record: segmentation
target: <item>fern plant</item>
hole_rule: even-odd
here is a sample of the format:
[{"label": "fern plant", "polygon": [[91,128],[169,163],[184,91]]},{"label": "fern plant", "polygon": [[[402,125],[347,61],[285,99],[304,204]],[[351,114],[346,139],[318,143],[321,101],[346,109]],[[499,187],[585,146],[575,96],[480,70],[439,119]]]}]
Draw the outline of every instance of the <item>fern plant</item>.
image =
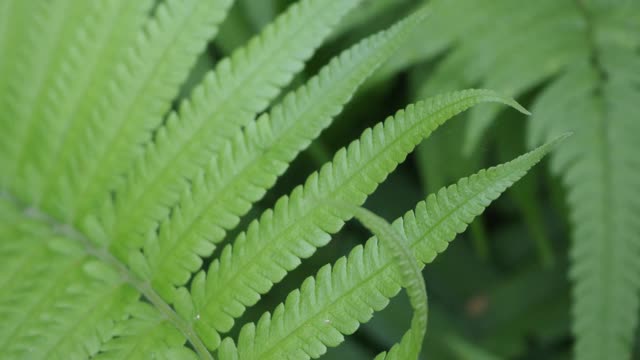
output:
[{"label": "fern plant", "polygon": [[[413,104],[366,131],[287,196],[282,197],[235,238],[216,252],[227,235],[285,171],[292,160],[324,130],[370,74],[398,49],[402,40],[431,12],[426,6],[388,29],[368,37],[335,57],[301,87],[278,97],[344,15],[357,6],[359,0],[301,0],[289,8],[257,36],[223,60],[175,107],[171,105],[200,53],[213,38],[231,5],[232,0],[100,1],[70,0],[38,1],[6,0],[0,1],[0,98],[3,110],[0,121],[1,198],[0,203],[0,346],[2,358],[49,359],[195,358],[248,359],[318,358],[382,309],[405,286],[417,311],[409,333],[382,358],[417,358],[426,321],[426,294],[419,270],[447,248],[447,244],[508,187],[523,176],[556,142],[552,141],[508,163],[482,171],[434,194],[390,225],[359,207],[416,145],[452,116],[482,102],[501,102],[526,113],[515,101],[488,90],[469,90],[447,93]],[[273,311],[243,325],[236,339],[229,335],[238,318],[290,272],[322,246],[355,215],[377,235],[308,279]]]},{"label": "fern plant", "polygon": [[[579,359],[631,358],[637,323],[639,283],[632,274],[640,272],[640,258],[638,254],[640,228],[637,220],[639,213],[640,170],[635,142],[640,131],[636,108],[640,94],[638,84],[638,67],[640,63],[640,1],[546,0],[532,2],[456,0],[439,3],[439,17],[424,25],[423,29],[431,46],[408,48],[387,67],[388,72],[441,55],[418,93],[428,94],[445,86],[486,86],[516,97],[533,97],[533,116],[527,125],[529,145],[539,144],[565,131],[574,131],[576,135],[552,157],[551,170],[561,176],[567,188],[567,201],[571,210],[572,240],[570,277],[573,283],[573,332],[575,336],[575,356]],[[477,107],[470,112],[465,144],[467,154],[478,147],[479,140],[501,110],[496,107]],[[424,35],[415,41],[426,43]]]}]

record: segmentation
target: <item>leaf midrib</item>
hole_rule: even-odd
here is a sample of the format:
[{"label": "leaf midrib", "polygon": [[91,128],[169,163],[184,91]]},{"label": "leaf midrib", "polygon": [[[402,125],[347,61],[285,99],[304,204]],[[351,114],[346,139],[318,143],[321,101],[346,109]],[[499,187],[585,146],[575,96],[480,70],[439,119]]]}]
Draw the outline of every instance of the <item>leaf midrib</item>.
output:
[{"label": "leaf midrib", "polygon": [[[123,141],[122,131],[129,125],[128,121],[121,121],[111,134],[107,141],[98,151],[98,156],[91,161],[87,172],[78,188],[78,196],[74,197],[72,205],[72,213],[81,212],[88,202],[87,192],[95,191],[97,184],[104,185],[104,181],[96,181],[95,178],[105,174],[104,164],[113,166],[114,159],[122,149],[113,145]],[[140,99],[147,95],[149,86],[153,85],[153,81],[157,79],[157,73],[162,70],[169,58],[168,54],[174,43],[180,42],[176,39],[178,39],[191,29],[188,25],[198,6],[199,2],[194,2],[180,20],[180,25],[175,27],[180,31],[170,32],[171,41],[163,40],[164,47],[159,54],[155,54],[154,58],[162,60],[152,64],[152,68],[146,72],[146,76],[143,82],[137,86],[134,97],[125,101],[125,105],[120,112],[120,117],[127,120],[142,103]],[[148,26],[156,25],[160,22],[159,18],[153,18],[144,26],[142,32],[147,30]],[[142,45],[146,46],[155,45],[150,41],[155,39],[155,37],[147,37]],[[145,59],[136,55],[137,58],[132,58],[135,63]],[[139,50],[139,44],[135,44],[132,49]],[[124,63],[128,65],[128,58]],[[116,152],[109,150],[116,149]],[[156,32],[155,36],[159,36]]]},{"label": "leaf midrib", "polygon": [[[219,172],[214,173],[215,177],[225,179],[220,184],[214,183],[214,191],[206,191],[206,205],[198,208],[197,215],[187,224],[181,224],[181,235],[176,236],[170,247],[160,254],[157,264],[163,264],[168,256],[174,252],[175,248],[188,243],[177,239],[191,239],[193,235],[201,226],[200,224],[207,213],[212,213],[211,209],[219,208],[223,212],[228,211],[222,204],[227,203],[221,200],[226,194],[230,194],[227,188],[232,188],[240,178],[249,182],[248,176],[258,169],[264,166],[258,159],[274,160],[288,164],[302,149],[308,147],[303,142],[315,136],[299,136],[299,126],[307,127],[311,126],[315,135],[327,127],[334,115],[328,116],[326,121],[319,126],[315,124],[301,124],[291,121],[291,117],[298,120],[306,114],[315,114],[317,110],[333,106],[332,98],[322,97],[321,102],[307,102],[304,107],[297,107],[293,114],[270,116],[265,120],[270,122],[269,127],[272,133],[268,141],[268,145],[260,145],[268,149],[264,152],[254,151],[255,144],[249,144],[253,148],[249,151],[250,157],[241,157],[241,164],[228,165],[235,172],[231,174]],[[298,144],[287,158],[277,158],[276,154],[282,151],[282,148],[290,148],[290,144]],[[330,67],[330,73],[318,77],[319,82],[328,81],[337,70]],[[295,96],[298,101],[309,93],[296,91]],[[276,174],[281,175],[287,168],[269,174]],[[358,64],[350,64],[354,68],[358,68]],[[353,73],[350,78],[357,77]],[[288,138],[293,141],[283,141]],[[310,93],[314,89],[307,89]],[[222,224],[215,223],[222,228]],[[214,204],[213,199],[218,199]],[[319,89],[323,85],[317,85]],[[215,245],[218,241],[212,241]]]},{"label": "leaf midrib", "polygon": [[[153,179],[147,186],[143,187],[143,193],[132,199],[128,199],[123,203],[127,205],[132,203],[147,204],[164,182],[167,175],[174,171],[172,165],[176,164],[176,159],[183,158],[187,155],[195,153],[194,148],[206,142],[202,136],[211,133],[202,130],[212,123],[218,123],[221,118],[229,112],[247,110],[231,106],[220,112],[220,107],[215,109],[205,108],[209,110],[206,116],[201,116],[199,123],[194,124],[193,118],[188,117],[190,124],[180,124],[181,128],[177,131],[189,132],[189,141],[185,142],[185,146],[180,147],[171,153],[171,158],[162,165]],[[269,55],[263,57],[260,63],[251,62],[250,70],[238,82],[237,78],[234,88],[230,90],[225,88],[220,97],[215,100],[223,106],[231,103],[230,99],[235,99],[236,91],[240,91],[247,86],[243,85],[252,79],[256,74],[260,74],[265,71],[259,64],[269,63]],[[125,211],[121,212],[127,216],[121,217],[127,222],[116,230],[120,234],[127,234],[135,224],[127,219],[142,218],[138,215],[145,207],[137,206],[124,206]],[[283,41],[276,46],[272,54],[277,54],[289,45],[288,41]],[[211,151],[206,151],[210,154],[219,154],[222,147],[218,147]],[[174,113],[179,123],[185,121],[180,115]],[[165,145],[164,149],[174,149],[176,145]],[[300,29],[306,26],[306,21],[300,21]],[[231,62],[235,60],[233,54],[226,59]],[[251,48],[247,47],[244,55],[251,53]],[[224,143],[226,138],[218,138],[217,141]],[[310,14],[309,18],[316,18],[318,14]],[[134,212],[127,214],[126,209],[130,209]],[[234,128],[239,128],[237,124],[233,123]],[[208,121],[201,120],[207,118],[211,119]],[[153,156],[158,152],[152,152]],[[355,0],[354,4],[360,1]],[[234,77],[238,74],[234,73]]]},{"label": "leaf midrib", "polygon": [[[592,279],[586,280],[599,282],[600,292],[606,296],[614,296],[616,286],[616,269],[621,263],[614,261],[616,251],[622,248],[619,244],[611,245],[606,242],[606,236],[614,233],[615,212],[616,208],[611,191],[614,187],[613,172],[611,165],[614,161],[610,136],[610,123],[607,119],[607,107],[604,92],[607,79],[607,71],[600,57],[600,49],[598,45],[597,36],[596,21],[593,14],[583,0],[574,0],[578,11],[585,21],[585,35],[590,56],[591,65],[596,73],[596,86],[592,95],[596,104],[597,115],[596,124],[601,142],[596,142],[596,157],[601,167],[599,172],[602,198],[598,200],[604,216],[602,220],[603,230],[602,234],[603,238],[596,237],[595,251],[601,252],[597,259],[597,267],[602,266]],[[616,312],[611,308],[616,302],[608,301],[597,301],[603,299],[597,295],[596,305],[598,313],[593,315],[598,319],[597,326],[592,328],[596,334],[605,334],[604,340],[598,337],[597,341],[603,345],[594,347],[603,351],[594,358],[602,358],[616,353],[614,342],[616,335],[613,331],[617,328],[611,324],[615,319],[611,314]],[[575,291],[577,284],[585,278],[576,280],[573,286],[574,293],[573,304],[574,309],[580,310],[578,306],[585,303],[577,299]],[[581,220],[574,217],[574,225],[576,230],[580,226]],[[573,247],[577,246],[577,240],[574,229]],[[573,326],[575,330],[578,316],[574,315]],[[582,354],[576,346],[576,355]],[[582,337],[582,343],[590,338]],[[573,267],[579,262],[574,261]],[[580,345],[578,340],[575,345]],[[575,210],[571,210],[575,215]],[[575,190],[575,186],[571,188]]]},{"label": "leaf midrib", "polygon": [[86,253],[106,264],[116,271],[122,280],[133,287],[149,301],[162,315],[166,319],[177,329],[182,333],[185,338],[193,347],[201,359],[213,360],[212,356],[198,335],[188,321],[179,316],[170,305],[161,298],[155,291],[148,282],[143,281],[128,269],[126,265],[109,253],[106,249],[97,247],[89,240],[87,236],[72,226],[61,222],[39,209],[25,206],[20,200],[7,193],[0,193],[0,199],[8,203],[16,209],[20,209],[23,215],[30,219],[38,221],[48,226],[53,232],[58,234],[71,241],[74,241],[82,245]]},{"label": "leaf midrib", "polygon": [[[349,186],[344,184],[350,184],[354,178],[360,175],[364,168],[373,163],[380,157],[388,155],[388,149],[396,146],[396,144],[405,139],[405,137],[415,133],[414,129],[419,126],[423,125],[423,127],[429,118],[436,118],[450,109],[456,109],[458,105],[477,97],[482,97],[482,95],[474,94],[471,96],[464,97],[450,103],[446,106],[434,111],[426,111],[426,115],[418,116],[425,120],[416,120],[414,124],[409,125],[406,130],[402,132],[402,135],[398,135],[396,139],[393,140],[383,148],[376,148],[376,154],[370,158],[370,161],[365,164],[362,164],[356,171],[352,171],[350,175],[342,182],[342,185],[337,188],[332,189],[330,193],[324,193],[324,198],[332,198],[346,189],[348,190]],[[278,239],[286,238],[281,234],[287,234],[295,230],[298,226],[299,222],[313,215],[314,211],[326,210],[326,207],[308,207],[304,214],[300,215],[297,222],[293,222],[286,225],[287,226],[278,233],[278,236],[272,235]],[[258,259],[264,258],[263,253],[279,241],[268,243],[260,240],[257,245],[264,243],[264,246],[257,250],[245,264],[241,264],[241,267],[245,272],[247,268],[253,268],[259,263]],[[241,283],[236,280],[240,275],[237,263],[232,263],[234,271],[230,278],[227,279],[227,284],[232,284]],[[214,304],[223,305],[225,304],[215,301],[222,297],[217,297],[212,294],[206,303],[209,304]],[[309,201],[317,200],[318,196],[312,196],[309,198],[304,198],[302,201],[302,205],[308,205]],[[232,286],[226,286],[222,288],[225,293],[229,293],[233,288]],[[245,239],[245,245],[249,242],[248,234]],[[428,136],[428,135],[421,135],[421,140]],[[316,172],[320,177],[321,170]],[[222,268],[222,258],[220,261],[220,265]],[[439,126],[442,120],[435,125]],[[275,221],[275,212],[274,217],[271,221]],[[224,306],[218,306],[221,310]],[[398,161],[396,166],[402,161]],[[371,180],[368,176],[366,180]],[[404,116],[408,115],[405,111]],[[393,126],[398,126],[398,124],[394,124]],[[375,134],[371,134],[372,138]],[[348,161],[348,153],[346,156]],[[320,180],[318,180],[318,184],[320,184]],[[290,197],[288,201],[292,201]],[[452,116],[451,117],[457,115],[457,113]],[[431,132],[435,130],[436,129],[432,129]],[[346,147],[345,150],[350,147]],[[309,189],[310,192],[313,189]],[[228,300],[229,296],[226,297]],[[358,139],[359,141],[363,139]]]},{"label": "leaf midrib", "polygon": [[[428,237],[456,212],[492,188],[491,184],[498,184],[504,181],[521,169],[517,169],[506,173],[502,176],[498,176],[496,180],[484,186],[479,190],[468,197],[466,201],[462,202],[443,214],[437,222],[429,226],[428,230],[424,232],[420,239],[413,242],[409,247],[412,249],[418,246],[420,242],[425,240]],[[393,263],[392,259],[388,258],[383,265],[374,271],[369,273],[359,285],[350,289],[341,296],[330,303],[329,307],[337,303],[342,298],[344,298],[358,290],[359,286],[364,286],[370,281],[374,280],[382,273],[389,270]],[[325,311],[324,310],[310,317],[290,332],[292,333],[310,323]],[[278,347],[277,345],[285,341],[289,336],[285,336],[276,344],[263,353],[263,355],[273,353]],[[432,250],[437,254],[442,253],[427,243]],[[429,261],[420,266],[421,271],[427,263],[433,262]],[[376,236],[372,236],[367,242],[371,241]],[[449,243],[454,239],[446,241]],[[488,176],[491,174],[484,173]]]}]

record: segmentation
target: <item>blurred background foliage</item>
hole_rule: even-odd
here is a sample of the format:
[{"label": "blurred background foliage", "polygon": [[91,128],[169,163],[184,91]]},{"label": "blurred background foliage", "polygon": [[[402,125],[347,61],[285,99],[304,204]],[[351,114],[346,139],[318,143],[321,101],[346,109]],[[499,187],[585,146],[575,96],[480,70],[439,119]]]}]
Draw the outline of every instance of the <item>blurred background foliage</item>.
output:
[{"label": "blurred background foliage", "polygon": [[[423,356],[432,359],[572,359],[571,307],[570,284],[568,275],[571,228],[566,189],[561,180],[545,163],[539,166],[498,201],[425,270],[429,298],[430,320]],[[568,67],[589,58],[588,19],[580,12],[581,0],[446,0],[434,3],[434,13],[403,49],[367,84],[329,129],[293,165],[277,186],[244,221],[248,222],[262,209],[269,207],[280,195],[285,194],[363,130],[390,115],[405,104],[444,91],[474,87],[490,88],[511,95],[530,108],[549,82]],[[381,187],[366,204],[368,208],[390,220],[399,216],[428,194],[482,168],[510,160],[527,149],[528,118],[514,111],[500,112],[500,107],[483,105],[447,124],[426,141]],[[183,90],[183,97],[215,62],[247,41],[290,4],[293,0],[237,0],[219,35],[198,62]],[[418,0],[367,0],[347,18],[315,56],[307,68],[291,86],[296,87],[311,76],[337,52],[367,35],[384,28],[406,15],[424,1]],[[327,358],[369,359],[398,340],[410,323],[411,309],[405,294],[393,300],[389,308],[378,314],[340,347],[329,351]],[[245,315],[245,319],[256,319],[263,311],[271,309],[319,267],[334,260],[369,237],[365,229],[352,222],[338,235],[339,239],[313,256]],[[640,25],[640,12],[635,0],[611,2],[590,1],[595,8],[631,10],[626,19],[637,29]]]}]

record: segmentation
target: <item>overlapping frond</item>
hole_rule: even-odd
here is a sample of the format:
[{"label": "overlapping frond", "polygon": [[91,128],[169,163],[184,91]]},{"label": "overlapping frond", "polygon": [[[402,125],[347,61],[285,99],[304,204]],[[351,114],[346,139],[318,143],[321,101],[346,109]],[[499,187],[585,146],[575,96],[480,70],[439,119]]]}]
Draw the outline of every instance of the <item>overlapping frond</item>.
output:
[{"label": "overlapping frond", "polygon": [[[481,102],[504,103],[526,113],[515,101],[488,90],[469,90],[442,95],[412,105],[365,132],[318,171],[249,226],[207,269],[194,277],[189,291],[183,287],[226,233],[275,182],[292,160],[331,122],[370,74],[397,50],[407,33],[429,13],[426,7],[396,25],[361,42],[336,57],[315,76],[260,117],[340,21],[361,0],[300,0],[245,46],[220,62],[184,102],[165,118],[180,87],[198,57],[215,34],[233,0],[96,1],[74,0],[28,1],[0,0],[0,168],[0,347],[4,357],[37,359],[118,358],[211,359],[214,349],[222,359],[310,358],[319,356],[385,306],[404,284],[417,311],[411,329],[399,344],[378,357],[403,359],[418,356],[426,322],[425,291],[418,267],[430,261],[494,199],[536,163],[552,147],[548,144],[507,164],[477,174],[428,198],[389,228],[380,219],[358,210],[365,200],[424,138],[449,118]],[[272,313],[242,329],[238,343],[220,338],[246,309],[322,246],[355,214],[384,238],[398,238],[399,247],[385,248],[376,237],[308,280]],[[637,98],[628,83],[611,81],[609,109],[617,120],[627,109],[619,99]],[[490,81],[477,75],[476,80],[518,93],[542,78],[534,68],[526,85],[513,83],[511,67]],[[637,167],[637,160],[623,153],[624,161],[601,188],[627,180],[615,174]],[[616,213],[605,230],[635,224],[633,219]],[[430,48],[434,54],[465,32],[458,29]],[[495,62],[491,54],[470,65],[480,73]],[[524,35],[500,48],[499,58],[530,38]],[[618,305],[637,308],[625,287]],[[566,24],[553,17],[549,31],[563,30]],[[552,49],[552,45],[532,47],[529,56]],[[620,193],[611,193],[611,204],[623,203]],[[630,65],[615,76],[634,76]],[[504,11],[511,12],[512,2],[499,0]],[[556,71],[558,64],[541,64],[545,71]],[[491,33],[486,42],[500,42],[499,34]],[[625,210],[639,205],[628,200]],[[331,206],[332,202],[347,204],[345,208]],[[542,10],[535,18],[548,18]]]},{"label": "overlapping frond", "polygon": [[203,319],[194,325],[204,333],[212,333],[211,328],[224,332],[230,330],[235,318],[242,314],[246,306],[252,305],[289,271],[297,267],[301,259],[311,256],[317,248],[325,245],[331,239],[328,234],[337,232],[353,214],[347,212],[337,211],[326,205],[325,201],[339,201],[354,205],[360,205],[419,142],[448,119],[474,105],[483,102],[501,102],[523,110],[516,102],[487,90],[468,90],[438,96],[410,106],[371,129],[367,129],[359,139],[337,152],[332,162],[324,165],[321,170],[310,175],[305,184],[294,189],[290,196],[285,196],[278,200],[273,210],[268,210],[231,244],[224,249],[219,259],[212,264],[207,274],[199,273],[192,282],[192,293],[195,307],[193,311]]},{"label": "overlapping frond", "polygon": [[[467,86],[479,83],[515,96],[551,77],[552,83],[541,93],[534,110],[536,116],[528,132],[533,143],[539,143],[569,129],[577,135],[553,157],[552,169],[563,176],[569,189],[569,204],[573,212],[574,240],[572,279],[575,283],[574,333],[577,337],[576,354],[577,358],[630,358],[631,335],[636,327],[636,317],[623,315],[636,312],[638,284],[628,278],[625,271],[634,271],[640,262],[631,255],[637,246],[637,222],[627,218],[638,211],[633,195],[624,196],[619,194],[636,194],[640,170],[632,155],[632,141],[626,134],[637,133],[634,105],[637,101],[640,26],[640,6],[634,1],[613,2],[596,0],[516,2],[504,1],[449,1],[448,9],[468,9],[459,16],[470,19],[484,16],[493,20],[474,23],[463,19],[449,28],[466,28],[469,36],[449,53],[426,86],[425,93],[441,88],[445,81],[456,86]],[[472,109],[466,144],[467,151],[476,146],[483,132],[496,116],[496,108]],[[509,31],[500,30],[503,23]]]},{"label": "overlapping frond", "polygon": [[637,312],[640,283],[631,274],[640,271],[639,242],[640,224],[634,216],[640,210],[640,164],[637,157],[637,138],[640,128],[633,108],[640,100],[639,82],[626,77],[625,72],[635,67],[640,59],[637,55],[635,61],[614,69],[605,68],[608,80],[604,79],[598,69],[586,64],[572,69],[546,90],[534,106],[541,112],[531,123],[531,139],[544,139],[566,129],[575,131],[576,136],[553,156],[552,169],[561,173],[569,190],[568,201],[572,212],[573,238],[571,277],[574,283],[574,331],[577,338],[576,357],[583,359],[595,359],[606,357],[629,359],[638,318],[629,315]]},{"label": "overlapping frond", "polygon": [[591,55],[575,65],[545,89],[534,105],[537,114],[530,123],[529,135],[531,143],[537,143],[568,129],[575,132],[575,136],[552,157],[552,170],[561,174],[568,189],[568,198],[573,226],[572,264],[570,274],[573,284],[573,331],[576,337],[575,354],[578,359],[630,358],[637,320],[638,303],[639,282],[632,274],[640,273],[640,223],[637,218],[640,208],[640,163],[637,156],[637,135],[640,131],[636,108],[640,98],[640,78],[636,75],[639,63],[640,33],[640,6],[632,2],[612,8],[599,8],[597,2],[580,2],[580,6],[588,26],[585,37],[589,43]]},{"label": "overlapping frond", "polygon": [[3,240],[0,244],[0,256],[3,260],[0,264],[0,315],[3,319],[0,331],[0,343],[3,349],[2,356],[6,358],[53,359],[82,359],[96,354],[102,342],[111,337],[115,320],[122,316],[124,308],[138,296],[135,290],[124,283],[118,274],[90,256],[80,243],[75,242],[54,231],[46,224],[31,219],[23,213],[18,211],[2,198],[0,214],[0,227]]},{"label": "overlapping frond", "polygon": [[44,2],[12,2],[9,15],[14,19],[6,25],[18,25],[14,32],[14,41],[7,37],[3,50],[3,58],[7,57],[8,63],[3,71],[1,100],[3,132],[0,136],[0,141],[3,154],[3,168],[2,177],[9,177],[3,181],[10,190],[22,198],[26,198],[30,187],[23,177],[15,176],[19,172],[24,173],[20,160],[28,150],[25,146],[25,141],[38,126],[34,112],[38,109],[35,105],[43,101],[50,82],[64,61],[66,38],[71,36],[79,22],[79,18],[87,9],[86,1],[60,0]]},{"label": "overlapping frond", "polygon": [[[14,2],[9,0],[0,3],[0,49],[6,49],[7,45],[6,44],[10,42],[11,22],[11,17],[14,13],[14,8],[13,10]],[[6,61],[4,59],[0,61],[0,73],[4,74],[4,68]]]},{"label": "overlapping frond", "polygon": [[375,357],[379,360],[392,359],[415,359],[419,358],[427,328],[428,310],[426,285],[419,264],[414,256],[407,239],[384,219],[373,213],[363,208],[356,208],[353,215],[374,234],[385,247],[390,254],[402,285],[406,289],[410,303],[414,312],[409,330],[403,336],[400,342],[396,344],[388,352],[384,351]]},{"label": "overlapping frond", "polygon": [[[483,6],[478,2],[473,2],[469,4],[471,7],[462,13],[454,7],[446,6],[448,4],[447,0],[427,1],[433,8],[434,13],[439,14],[433,17],[429,22],[425,22],[417,32],[407,41],[405,46],[373,77],[377,80],[383,79],[402,70],[440,54],[447,48],[452,46],[454,42],[467,27],[470,28],[478,21],[471,14],[482,14],[481,9],[476,9],[474,5]],[[451,22],[451,19],[455,17],[454,13],[459,13],[458,16],[465,16],[464,21],[459,21]]]},{"label": "overlapping frond", "polygon": [[[80,22],[65,41],[61,62],[53,72],[50,81],[45,87],[42,100],[34,107],[36,111],[32,114],[37,120],[30,134],[24,141],[24,148],[28,149],[18,161],[23,170],[16,176],[29,179],[28,201],[47,209],[56,209],[55,201],[60,200],[47,194],[55,184],[47,181],[60,171],[58,158],[67,156],[72,143],[66,139],[77,135],[78,127],[82,127],[90,116],[108,83],[117,64],[124,56],[128,47],[133,43],[133,37],[148,17],[152,1],[148,0],[135,1],[116,0],[112,1],[90,1],[87,11],[79,16]],[[44,195],[45,204],[39,204]]]},{"label": "overlapping frond", "polygon": [[208,165],[213,154],[221,151],[226,144],[226,140],[232,138],[238,129],[252,121],[257,113],[265,109],[270,102],[303,66],[306,61],[343,15],[356,5],[360,0],[305,0],[293,5],[272,24],[247,44],[219,63],[214,71],[208,74],[201,85],[194,90],[192,97],[181,105],[179,113],[171,113],[165,126],[158,130],[154,142],[134,166],[126,183],[118,191],[114,214],[106,214],[117,219],[106,219],[110,228],[114,228],[112,236],[121,243],[141,246],[144,237],[139,235],[156,228],[157,222],[168,214],[170,206],[174,205],[187,181],[195,180],[197,173]]},{"label": "overlapping frond", "polygon": [[[430,96],[440,91],[461,87],[480,87],[494,89],[509,96],[517,97],[530,90],[568,65],[588,54],[584,33],[585,23],[573,1],[544,0],[532,2],[517,2],[506,0],[456,0],[452,1],[438,1],[438,16],[436,21],[424,25],[424,36],[416,37],[415,43],[423,43],[427,35],[430,46],[408,46],[401,52],[394,66],[395,70],[410,63],[431,59],[449,48],[442,60],[436,63],[435,70],[420,92]],[[476,148],[480,139],[501,109],[495,106],[484,106],[472,109],[469,115],[470,119],[464,146],[466,153]]]},{"label": "overlapping frond", "polygon": [[[216,243],[222,240],[226,231],[236,226],[239,218],[273,185],[277,177],[283,173],[290,163],[323,129],[327,127],[360,85],[375,69],[399,47],[403,38],[429,13],[426,8],[391,28],[364,40],[336,57],[305,85],[287,95],[281,103],[276,105],[270,113],[262,116],[237,134],[215,158],[189,189],[185,191],[171,217],[161,226],[157,241],[148,240],[144,248],[144,259],[141,254],[138,260],[147,264],[149,279],[156,289],[184,284],[196,270],[200,269],[202,262],[198,257],[210,255]],[[163,291],[164,296],[168,296],[168,291]]]},{"label": "overlapping frond", "polygon": [[[24,55],[21,47],[25,42],[29,27],[33,26],[31,18],[37,12],[33,2],[29,2],[17,0],[7,0],[0,3],[0,51],[2,55],[0,58],[0,103],[4,109],[5,107],[12,81],[8,81],[12,78],[11,74],[15,72],[18,59],[24,59],[19,55]],[[15,146],[10,145],[10,139],[0,135],[0,167],[7,168],[12,161],[9,156],[12,148],[15,153]],[[0,133],[7,134],[14,125],[7,121],[2,116],[0,123]],[[10,179],[8,171],[0,173],[0,189],[4,189],[9,185]]]},{"label": "overlapping frond", "polygon": [[[490,26],[481,36],[465,40],[465,45],[474,48],[466,59],[467,65],[481,63],[472,70],[480,80],[483,87],[490,87],[516,98],[580,58],[585,56],[585,41],[582,35],[584,24],[572,1],[537,1],[516,4],[508,2],[517,6],[504,12],[492,13],[500,18],[486,24],[498,23],[502,26]],[[470,120],[464,150],[468,153],[476,148],[484,133],[500,111],[495,107],[483,107],[470,112]],[[492,12],[490,6],[482,10]]]},{"label": "overlapping frond", "polygon": [[[385,250],[377,238],[373,237],[363,246],[358,246],[346,257],[342,257],[332,266],[326,265],[313,277],[306,279],[300,289],[290,293],[284,304],[280,304],[273,312],[264,314],[257,324],[247,324],[241,330],[237,348],[238,359],[278,359],[291,357],[304,359],[315,358],[325,352],[327,346],[337,346],[343,339],[343,335],[350,335],[363,323],[369,320],[375,311],[379,311],[386,307],[390,299],[399,292],[402,282],[395,268],[391,252]],[[494,200],[511,185],[520,178],[550,150],[555,141],[541,147],[510,162],[478,173],[432,195],[391,225],[406,238],[417,259],[423,264],[432,262],[436,256],[447,248],[448,244],[459,233]]]},{"label": "overlapping frond", "polygon": [[216,32],[232,0],[168,0],[157,6],[153,16],[135,37],[135,43],[110,75],[114,79],[102,90],[102,97],[95,107],[91,117],[77,131],[77,136],[66,139],[72,145],[57,167],[58,171],[47,180],[52,182],[53,188],[49,194],[55,198],[54,203],[63,205],[60,216],[77,220],[98,204],[104,194],[113,189],[122,173],[134,158],[140,156],[142,143],[150,140],[153,130],[159,126],[173,99],[196,59]]}]

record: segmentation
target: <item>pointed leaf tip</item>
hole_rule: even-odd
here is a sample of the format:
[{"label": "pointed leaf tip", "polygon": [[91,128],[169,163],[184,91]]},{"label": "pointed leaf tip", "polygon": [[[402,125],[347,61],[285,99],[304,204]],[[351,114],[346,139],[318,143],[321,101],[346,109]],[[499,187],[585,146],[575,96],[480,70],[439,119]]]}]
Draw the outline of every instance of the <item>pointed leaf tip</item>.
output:
[{"label": "pointed leaf tip", "polygon": [[573,132],[565,132],[539,147],[542,148],[546,148],[546,152],[550,151],[551,149],[573,135]]},{"label": "pointed leaf tip", "polygon": [[531,115],[531,112],[530,112],[514,99],[501,93],[500,92],[488,89],[469,89],[471,90],[480,92],[492,99],[492,101],[501,103],[511,107],[516,110],[526,115]]},{"label": "pointed leaf tip", "polygon": [[568,131],[557,137],[556,139],[552,140],[553,141],[562,141],[574,135],[574,132],[572,131]]},{"label": "pointed leaf tip", "polygon": [[530,116],[533,114],[525,108],[514,99],[510,99],[507,103],[507,104],[516,110],[525,115]]}]

